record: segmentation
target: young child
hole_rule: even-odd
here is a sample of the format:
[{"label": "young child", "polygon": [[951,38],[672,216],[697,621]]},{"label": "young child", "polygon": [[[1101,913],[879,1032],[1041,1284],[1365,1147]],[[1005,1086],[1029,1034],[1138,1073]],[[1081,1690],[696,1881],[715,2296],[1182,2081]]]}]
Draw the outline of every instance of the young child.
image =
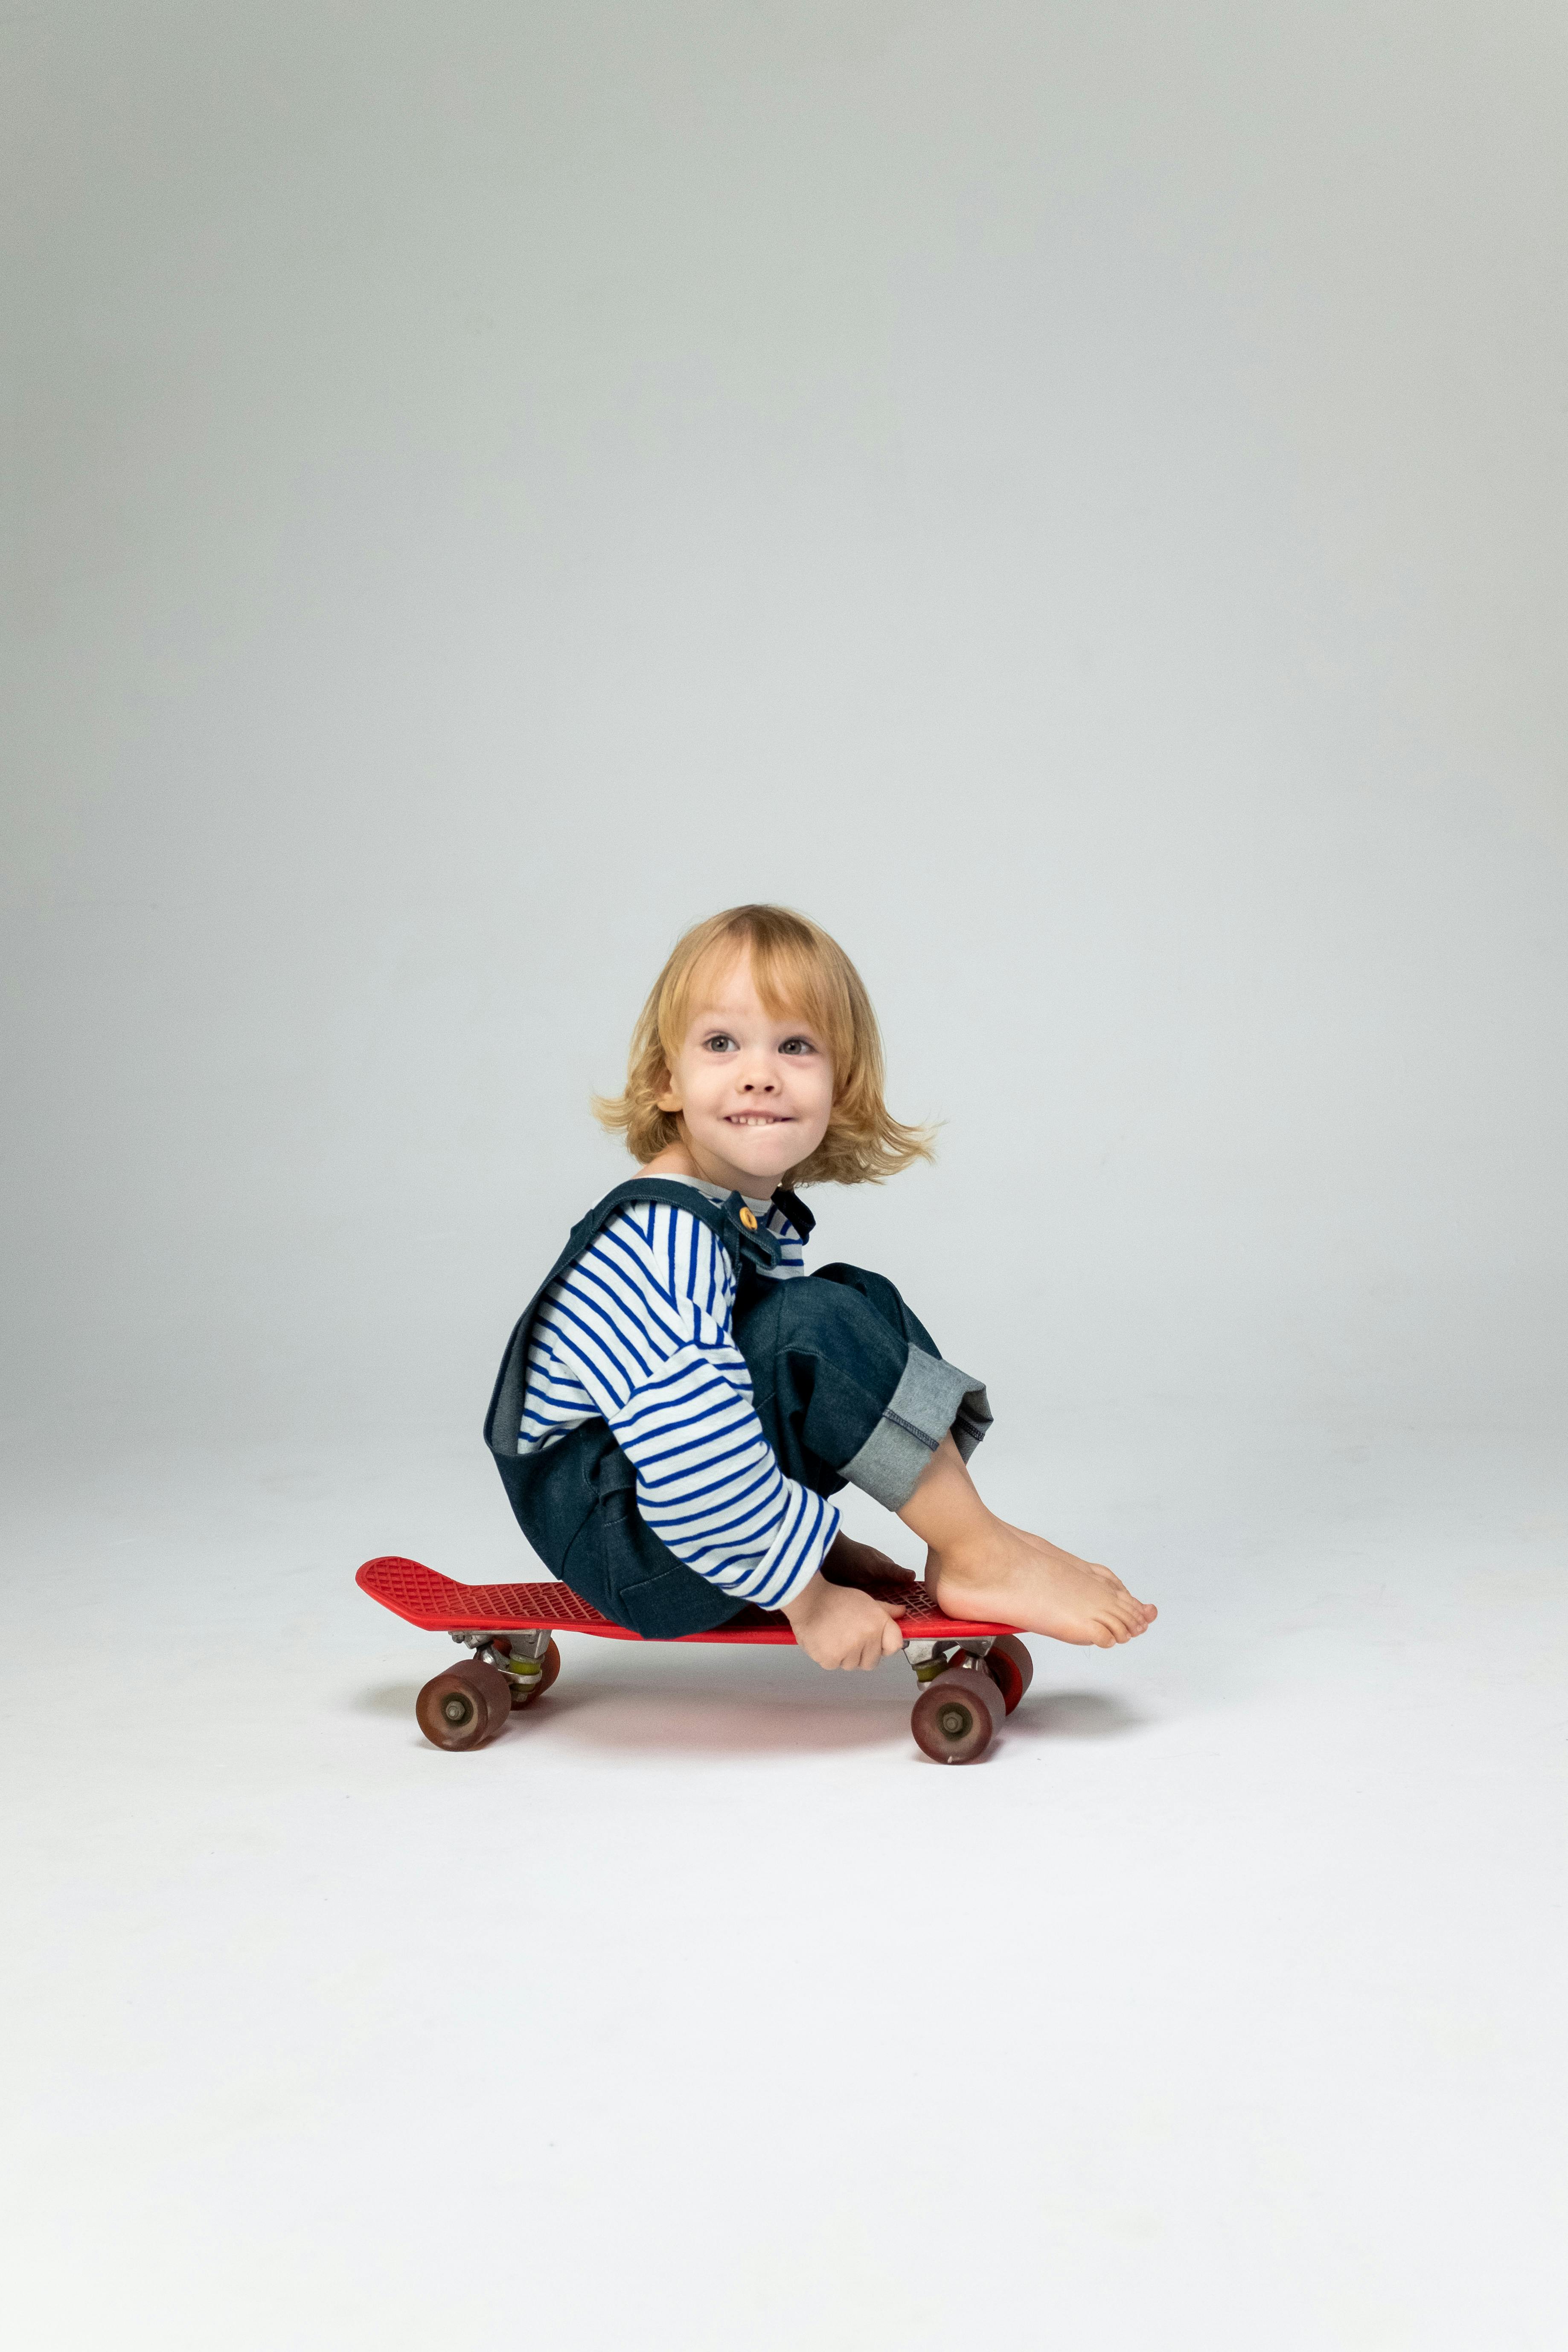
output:
[{"label": "young child", "polygon": [[907,1573],[842,1533],[830,1496],[850,1483],[897,1514],[927,1546],[926,1578],[944,1612],[1106,1647],[1141,1634],[1156,1615],[1113,1575],[994,1517],[981,1501],[965,1465],[992,1421],[984,1384],[947,1360],[889,1280],[843,1263],[807,1272],[802,1259],[814,1223],[794,1183],[879,1181],[930,1151],[923,1134],[892,1120],[884,1104],[881,1043],[864,984],[840,947],[808,919],[766,905],[717,914],[682,937],[658,979],[634,1034],[626,1093],[595,1108],[642,1165],[583,1219],[510,1337],[485,1429],[521,1527],[551,1570],[605,1613],[640,1634],[667,1637],[712,1628],[752,1604],[784,1611],[802,1648],[822,1667],[869,1668],[900,1648],[899,1609],[857,1586]]}]

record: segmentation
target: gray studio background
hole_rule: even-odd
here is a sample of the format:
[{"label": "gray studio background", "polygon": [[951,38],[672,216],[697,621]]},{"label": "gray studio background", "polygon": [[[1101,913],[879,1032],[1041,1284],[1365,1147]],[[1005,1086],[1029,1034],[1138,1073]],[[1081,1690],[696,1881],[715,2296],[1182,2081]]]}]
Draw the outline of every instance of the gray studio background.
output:
[{"label": "gray studio background", "polygon": [[[0,1941],[8,2310],[50,2352],[384,2352],[520,2335],[549,2352],[941,2352],[976,2336],[1124,2352],[1560,2352],[1563,2336],[1564,1144],[1568,26],[1530,0],[851,0],[0,1],[5,581],[0,1200]],[[417,1731],[415,1695],[455,1654],[353,1588],[359,1560],[401,1551],[475,1583],[529,1572],[479,1429],[504,1336],[572,1221],[630,1164],[591,1122],[654,971],[684,924],[755,895],[802,905],[844,939],[881,1010],[898,1114],[942,1120],[940,1161],[877,1190],[816,1192],[821,1253],[883,1266],[998,1408],[980,1480],[1004,1515],[1117,1566],[1161,1618],[1110,1655],[1036,1640],[1036,1686],[974,1769],[939,1771],[910,1741],[909,1672],[821,1675],[795,1654],[569,1639],[561,1682],[477,1755],[440,1755]],[[908,1531],[853,1496],[849,1525],[919,1559]]]},{"label": "gray studio background", "polygon": [[1406,1429],[1548,1432],[1561,1405],[1563,977],[1563,24],[1543,5],[59,5],[5,8],[7,457],[5,1381],[19,1473],[44,1452],[386,1444],[406,1481],[438,1459],[482,1487],[487,1559],[511,1556],[477,1429],[506,1327],[569,1223],[624,1167],[585,1106],[617,1079],[632,1015],[676,932],[721,904],[761,895],[807,908],[858,958],[884,1019],[897,1113],[944,1120],[940,1164],[878,1192],[816,1194],[825,1252],[882,1265],[998,1401],[997,1471],[1029,1454],[1048,1532],[1052,1465],[1081,1447],[1108,1466],[1085,1510],[1106,1544],[1152,1432],[1234,1480],[1262,1427],[1332,1452]]}]

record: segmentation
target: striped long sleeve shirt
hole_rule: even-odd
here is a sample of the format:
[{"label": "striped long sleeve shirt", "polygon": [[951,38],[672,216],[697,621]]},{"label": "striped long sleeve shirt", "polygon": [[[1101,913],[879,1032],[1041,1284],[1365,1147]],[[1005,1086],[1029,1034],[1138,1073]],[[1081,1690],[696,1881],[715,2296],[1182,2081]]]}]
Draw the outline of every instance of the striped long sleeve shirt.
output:
[{"label": "striped long sleeve shirt", "polygon": [[[749,1370],[732,1335],[735,1277],[728,1254],[710,1227],[689,1211],[647,1201],[627,1204],[606,1224],[581,1257],[551,1286],[533,1321],[518,1451],[541,1451],[588,1420],[601,1416],[636,1468],[636,1503],[644,1520],[677,1558],[741,1602],[777,1608],[793,1598],[816,1571],[839,1527],[838,1511],[813,1490],[784,1476],[755,1411]],[[803,1241],[779,1208],[759,1202],[752,1205],[785,1248],[773,1279],[804,1276]]]}]

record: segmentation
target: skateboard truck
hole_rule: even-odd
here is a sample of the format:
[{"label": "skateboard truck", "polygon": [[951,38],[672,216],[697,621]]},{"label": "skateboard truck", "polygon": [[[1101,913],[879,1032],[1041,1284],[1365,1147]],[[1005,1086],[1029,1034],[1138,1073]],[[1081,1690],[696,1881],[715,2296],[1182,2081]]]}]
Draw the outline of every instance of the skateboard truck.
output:
[{"label": "skateboard truck", "polygon": [[454,1643],[472,1649],[477,1663],[500,1671],[510,1686],[510,1705],[514,1710],[542,1694],[559,1673],[560,1657],[548,1629],[537,1628],[507,1634],[453,1630],[448,1636]]},{"label": "skateboard truck", "polygon": [[907,1641],[904,1645],[904,1654],[918,1680],[923,1685],[966,1656],[982,1659],[990,1654],[995,1636],[980,1636],[966,1640],[948,1639],[929,1639]]}]

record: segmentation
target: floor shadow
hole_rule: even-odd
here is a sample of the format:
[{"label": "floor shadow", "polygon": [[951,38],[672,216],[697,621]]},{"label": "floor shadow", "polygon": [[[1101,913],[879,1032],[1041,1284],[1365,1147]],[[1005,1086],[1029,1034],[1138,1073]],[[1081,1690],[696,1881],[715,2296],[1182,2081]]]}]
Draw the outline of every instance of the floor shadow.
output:
[{"label": "floor shadow", "polygon": [[690,1685],[677,1691],[653,1678],[628,1677],[611,1686],[553,1691],[522,1719],[544,1730],[547,1721],[575,1744],[605,1750],[750,1755],[842,1752],[883,1744],[907,1732],[908,1701],[901,1708],[873,1698],[856,1703],[835,1692],[826,1705],[813,1694],[784,1696],[775,1689],[747,1693]]},{"label": "floor shadow", "polygon": [[413,1721],[417,1693],[423,1685],[408,1682],[363,1689],[353,1695],[349,1702],[355,1711],[384,1716],[405,1717]]},{"label": "floor shadow", "polygon": [[[718,1754],[831,1753],[883,1744],[907,1731],[908,1707],[879,1703],[847,1704],[839,1694],[783,1697],[775,1690],[746,1696],[731,1689],[671,1688],[652,1677],[619,1679],[615,1685],[555,1689],[531,1706],[515,1712],[503,1738],[554,1732],[576,1745],[610,1749]],[[365,1687],[353,1695],[349,1704],[358,1712],[403,1720],[415,1732],[415,1706],[419,1685],[411,1682]]]},{"label": "floor shadow", "polygon": [[[633,1675],[609,1684],[560,1685],[536,1705],[514,1714],[508,1734],[542,1732],[550,1725],[574,1744],[626,1751],[755,1754],[846,1752],[908,1738],[909,1692],[879,1691],[864,1698],[832,1685],[818,1692],[808,1683],[797,1698],[774,1687],[747,1695],[731,1685],[714,1688],[690,1684],[676,1691],[658,1676]],[[1092,1691],[1055,1692],[1036,1690],[1004,1727],[1008,1740],[1108,1738],[1137,1732],[1153,1721],[1116,1696]],[[357,1712],[401,1719],[412,1728],[418,1685],[411,1681],[363,1687],[349,1702]]]},{"label": "floor shadow", "polygon": [[1006,1722],[1006,1737],[1034,1738],[1102,1738],[1121,1736],[1147,1727],[1153,1718],[1131,1706],[1117,1696],[1097,1692],[1042,1692],[1036,1690]]}]

